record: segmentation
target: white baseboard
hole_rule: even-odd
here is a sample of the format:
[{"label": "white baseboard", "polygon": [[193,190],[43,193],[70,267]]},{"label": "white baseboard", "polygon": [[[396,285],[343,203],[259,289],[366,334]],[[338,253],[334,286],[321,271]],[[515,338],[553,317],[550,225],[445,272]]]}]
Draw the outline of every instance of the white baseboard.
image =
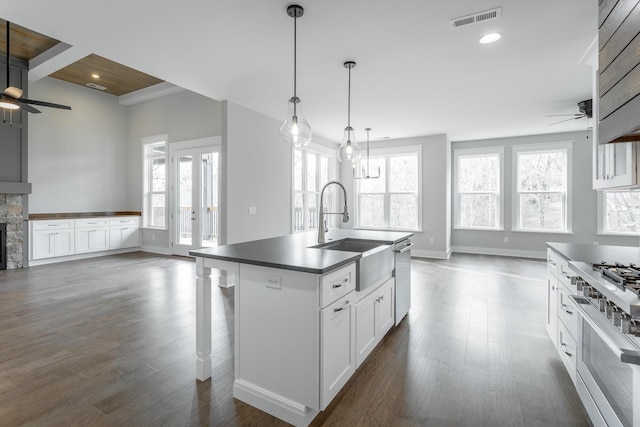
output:
[{"label": "white baseboard", "polygon": [[532,258],[539,259],[546,259],[546,249],[543,251],[534,251],[510,249],[474,247],[454,246],[452,248],[452,252],[459,253],[464,253],[486,255],[492,255],[512,257]]},{"label": "white baseboard", "polygon": [[133,252],[137,252],[142,249],[139,247],[132,247],[134,248],[129,248],[114,250],[87,253],[71,255],[72,256],[55,257],[43,259],[33,260],[29,260],[29,266],[37,266],[69,261],[85,259],[105,256],[117,254]]},{"label": "white baseboard", "polygon": [[144,252],[154,253],[164,255],[172,255],[171,250],[170,248],[153,246],[152,246],[145,245],[141,246],[140,250]]},{"label": "white baseboard", "polygon": [[451,254],[451,250],[447,251],[431,251],[419,250],[411,249],[411,257],[425,258],[444,259],[448,259]]},{"label": "white baseboard", "polygon": [[269,391],[255,385],[242,380],[236,379],[233,385],[233,397],[285,421],[296,426],[308,426],[320,411],[310,408]]}]

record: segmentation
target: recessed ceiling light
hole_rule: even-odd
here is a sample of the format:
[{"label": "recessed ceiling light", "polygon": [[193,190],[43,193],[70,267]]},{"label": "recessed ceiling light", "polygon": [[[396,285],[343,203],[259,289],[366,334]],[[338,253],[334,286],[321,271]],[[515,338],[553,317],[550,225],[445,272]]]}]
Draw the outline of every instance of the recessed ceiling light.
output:
[{"label": "recessed ceiling light", "polygon": [[96,79],[100,79],[101,77],[100,75],[96,73],[92,73],[91,76],[92,78]]},{"label": "recessed ceiling light", "polygon": [[482,44],[488,44],[493,43],[500,39],[501,38],[501,34],[497,33],[491,33],[482,37],[479,41]]}]

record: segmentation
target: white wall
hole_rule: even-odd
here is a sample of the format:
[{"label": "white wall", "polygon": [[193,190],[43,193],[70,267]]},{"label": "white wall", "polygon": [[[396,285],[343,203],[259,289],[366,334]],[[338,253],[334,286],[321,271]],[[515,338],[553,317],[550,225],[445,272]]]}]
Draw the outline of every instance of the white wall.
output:
[{"label": "white wall", "polygon": [[[221,236],[221,242],[229,244],[289,234],[291,226],[291,203],[292,147],[284,144],[279,139],[280,122],[261,114],[230,102],[223,102],[222,167],[222,229],[226,231],[226,235]],[[249,215],[249,207],[256,207],[256,215]]]},{"label": "white wall", "polygon": [[[222,135],[221,103],[217,101],[189,91],[185,90],[179,93],[128,107],[128,164],[129,182],[127,194],[129,210],[142,211],[142,150],[141,139],[145,137],[166,134],[170,144],[177,142]],[[146,249],[164,253],[170,253],[170,238],[168,230],[142,229],[142,245]]]},{"label": "white wall", "polygon": [[[414,245],[412,255],[417,256],[439,258],[445,258],[449,256],[450,246],[451,194],[450,190],[451,164],[449,160],[451,149],[451,145],[446,134],[382,141],[375,141],[370,143],[370,149],[387,147],[417,145],[422,145],[422,232],[415,232],[413,239]],[[354,212],[355,190],[351,167],[347,164],[341,164],[341,181],[345,184],[348,194],[348,208],[350,213]],[[346,227],[353,228],[355,216],[352,214],[352,219]]]},{"label": "white wall", "polygon": [[128,151],[127,144],[127,108],[118,104],[117,97],[49,78],[29,83],[29,98],[72,106],[72,111],[41,107],[42,114],[30,114],[28,127],[29,153],[28,181],[33,184],[33,191],[29,198],[29,213],[60,213],[129,210],[128,199],[129,178],[127,164]]},{"label": "white wall", "polygon": [[[546,248],[545,242],[563,242],[583,244],[600,244],[630,246],[638,246],[638,237],[596,235],[597,225],[596,192],[592,188],[592,146],[591,131],[525,136],[476,141],[452,142],[453,149],[476,147],[504,146],[505,181],[504,190],[505,212],[505,231],[475,231],[455,229],[452,232],[452,251],[538,257],[545,257]],[[572,234],[512,232],[512,210],[513,192],[512,177],[513,171],[511,147],[524,144],[551,143],[573,141],[573,168],[572,175],[573,197]],[[504,242],[504,237],[508,237],[509,243]]]}]

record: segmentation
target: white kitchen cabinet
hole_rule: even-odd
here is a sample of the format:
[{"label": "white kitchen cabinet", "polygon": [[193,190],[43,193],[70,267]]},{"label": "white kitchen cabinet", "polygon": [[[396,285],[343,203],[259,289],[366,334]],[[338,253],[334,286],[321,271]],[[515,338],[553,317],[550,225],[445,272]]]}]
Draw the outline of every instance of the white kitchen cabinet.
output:
[{"label": "white kitchen cabinet", "polygon": [[356,305],[356,368],[360,365],[382,339],[386,333],[390,330],[394,323],[394,287],[395,283],[394,278],[390,278],[377,288],[360,299]]},{"label": "white kitchen cabinet", "polygon": [[43,259],[54,257],[72,255],[74,252],[74,233],[73,220],[52,220],[50,221],[32,221],[31,240],[32,260]]},{"label": "white kitchen cabinet", "polygon": [[594,170],[593,188],[597,190],[631,188],[638,187],[640,184],[637,168],[640,163],[638,157],[640,154],[636,143],[631,143],[599,144],[594,140],[593,154],[594,158],[593,172]]},{"label": "white kitchen cabinet", "polygon": [[105,251],[109,249],[109,233],[108,218],[87,218],[85,219],[75,219],[75,253],[88,253],[92,252]]},{"label": "white kitchen cabinet", "polygon": [[118,218],[111,218],[109,221],[109,249],[118,249],[135,247],[140,246],[140,222],[139,217],[120,217]]},{"label": "white kitchen cabinet", "polygon": [[356,292],[352,291],[328,306],[322,309],[320,314],[321,318],[321,361],[320,365],[321,375],[321,396],[320,409],[324,410],[356,370],[355,343],[355,321],[355,307],[354,300]]}]

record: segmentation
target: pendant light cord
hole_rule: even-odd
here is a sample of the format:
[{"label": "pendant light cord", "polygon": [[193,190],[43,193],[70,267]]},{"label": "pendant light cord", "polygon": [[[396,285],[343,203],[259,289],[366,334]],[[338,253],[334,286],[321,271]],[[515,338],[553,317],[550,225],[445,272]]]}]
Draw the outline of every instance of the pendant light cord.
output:
[{"label": "pendant light cord", "polygon": [[9,63],[10,59],[10,25],[9,21],[6,21],[6,45],[7,43],[6,50],[6,87],[8,88],[10,85],[10,80],[9,75],[10,67]]},{"label": "pendant light cord", "polygon": [[294,108],[294,117],[297,116],[297,90],[296,92],[297,86],[297,17],[294,17],[294,94],[293,98]]},{"label": "pendant light cord", "polygon": [[351,67],[348,67],[348,127],[350,128],[350,108],[351,90]]}]

